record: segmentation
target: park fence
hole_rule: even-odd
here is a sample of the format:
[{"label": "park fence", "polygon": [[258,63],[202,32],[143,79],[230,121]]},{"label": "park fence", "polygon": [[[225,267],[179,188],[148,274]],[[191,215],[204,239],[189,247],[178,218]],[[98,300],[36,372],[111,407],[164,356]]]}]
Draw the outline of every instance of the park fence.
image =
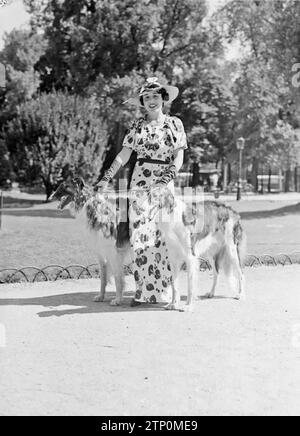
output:
[{"label": "park fence", "polygon": [[[100,270],[98,264],[92,264],[87,266],[77,265],[72,265],[65,267],[58,265],[50,265],[43,268],[31,267],[25,267],[21,269],[15,269],[13,268],[0,270],[0,284],[24,283],[30,283],[46,281],[54,281],[70,279],[83,279],[100,278]],[[290,255],[280,254],[275,256],[269,255],[255,256],[257,255],[248,255],[245,260],[245,267],[251,268],[265,266],[285,266],[299,264],[300,266],[300,253],[294,253]],[[212,270],[211,266],[207,259],[199,258],[199,271],[203,272]],[[132,274],[131,265],[124,266],[124,271],[126,275]],[[185,269],[185,265],[183,265],[183,269]]]}]

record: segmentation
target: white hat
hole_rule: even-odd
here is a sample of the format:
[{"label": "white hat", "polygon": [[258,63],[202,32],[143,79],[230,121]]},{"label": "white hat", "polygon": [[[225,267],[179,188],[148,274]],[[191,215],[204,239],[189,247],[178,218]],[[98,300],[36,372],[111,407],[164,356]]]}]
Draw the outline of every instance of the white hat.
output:
[{"label": "white hat", "polygon": [[158,78],[154,77],[152,77],[147,79],[146,84],[140,88],[137,95],[126,100],[123,104],[127,103],[142,106],[140,101],[140,97],[144,95],[145,93],[150,92],[157,91],[164,88],[170,98],[167,101],[168,104],[172,103],[172,101],[176,99],[179,93],[179,89],[177,87],[169,85],[164,85],[158,82]]}]

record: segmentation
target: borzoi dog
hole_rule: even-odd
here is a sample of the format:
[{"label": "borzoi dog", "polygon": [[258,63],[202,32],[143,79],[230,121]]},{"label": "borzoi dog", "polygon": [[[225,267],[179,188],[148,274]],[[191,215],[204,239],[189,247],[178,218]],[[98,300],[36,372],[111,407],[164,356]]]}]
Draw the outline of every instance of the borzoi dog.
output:
[{"label": "borzoi dog", "polygon": [[109,280],[113,275],[115,281],[116,291],[116,297],[109,303],[114,306],[121,304],[123,292],[125,286],[124,275],[124,264],[130,264],[132,260],[132,254],[129,240],[124,240],[121,247],[117,248],[116,243],[118,219],[115,198],[111,195],[105,197],[100,194],[96,194],[92,188],[86,185],[82,178],[73,178],[61,183],[55,192],[51,195],[50,200],[59,200],[58,209],[63,210],[69,205],[75,214],[77,220],[80,224],[83,235],[89,247],[93,249],[98,258],[100,269],[101,286],[99,295],[95,297],[94,301],[99,302],[104,302],[106,287]]},{"label": "borzoi dog", "polygon": [[[231,208],[223,204],[212,201],[201,202],[201,206],[195,208],[177,199],[167,190],[160,197],[160,206],[172,212],[176,211],[176,219],[158,221],[159,226],[164,235],[169,251],[169,256],[172,273],[172,301],[164,308],[174,310],[192,310],[194,278],[198,262],[197,257],[207,255],[212,265],[214,276],[213,286],[207,297],[211,299],[214,295],[221,267],[230,279],[233,286],[236,281],[238,290],[236,295],[238,299],[244,297],[244,278],[242,270],[242,266],[246,240],[241,224],[239,215]],[[96,250],[100,264],[101,290],[95,301],[99,302],[104,300],[108,277],[112,274],[115,280],[116,288],[116,297],[111,301],[111,305],[121,305],[124,286],[124,263],[128,264],[134,259],[129,239],[124,240],[121,247],[116,245],[117,227],[120,221],[120,217],[116,204],[116,197],[111,193],[107,195],[95,193],[92,188],[87,186],[82,179],[76,178],[70,181],[63,182],[52,195],[51,199],[60,200],[59,209],[63,209],[71,202],[78,219],[84,223],[87,230],[87,237]],[[182,309],[180,305],[180,294],[175,284],[175,280],[184,262],[186,264],[188,284],[186,306]]]},{"label": "borzoi dog", "polygon": [[245,280],[243,272],[244,261],[246,256],[247,239],[241,223],[240,215],[229,206],[223,203],[214,201],[204,201],[203,207],[198,207],[196,213],[193,213],[193,219],[187,224],[190,228],[193,254],[197,257],[201,257],[205,256],[210,262],[213,272],[213,284],[210,292],[205,297],[210,298],[214,297],[219,278],[219,274],[222,269],[229,280],[231,291],[236,299],[245,299]]}]

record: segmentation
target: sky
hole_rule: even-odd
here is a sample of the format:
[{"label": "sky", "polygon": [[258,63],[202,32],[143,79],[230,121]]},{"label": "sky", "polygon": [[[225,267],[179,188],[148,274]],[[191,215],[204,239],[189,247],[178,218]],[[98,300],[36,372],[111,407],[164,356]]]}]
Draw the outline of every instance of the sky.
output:
[{"label": "sky", "polygon": [[7,4],[1,7],[0,8],[0,50],[3,46],[3,38],[4,32],[10,32],[14,28],[19,29],[28,23],[30,16],[26,12],[22,0],[7,0]]}]

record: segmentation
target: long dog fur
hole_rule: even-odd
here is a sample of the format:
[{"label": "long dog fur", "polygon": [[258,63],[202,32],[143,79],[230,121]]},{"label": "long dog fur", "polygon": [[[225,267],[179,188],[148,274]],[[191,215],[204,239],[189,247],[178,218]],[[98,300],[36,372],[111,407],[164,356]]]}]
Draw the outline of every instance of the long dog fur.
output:
[{"label": "long dog fur", "polygon": [[[213,201],[206,201],[196,208],[186,204],[176,199],[167,191],[160,201],[162,205],[172,211],[176,210],[177,216],[175,220],[158,222],[169,249],[169,256],[172,273],[172,301],[164,308],[174,310],[192,310],[194,291],[194,275],[196,271],[198,262],[197,258],[205,256],[209,259],[212,266],[214,276],[212,290],[206,295],[209,299],[214,297],[221,268],[230,280],[230,285],[236,299],[245,298],[244,277],[242,270],[246,247],[246,237],[241,224],[240,216],[231,208],[225,204]],[[121,248],[116,246],[117,226],[119,222],[119,218],[113,194],[106,196],[102,194],[95,194],[91,188],[86,186],[83,180],[78,178],[62,183],[50,198],[61,201],[58,208],[62,209],[71,203],[79,220],[87,231],[86,237],[97,253],[100,266],[101,286],[100,292],[94,300],[100,302],[104,300],[106,287],[110,275],[114,276],[116,288],[116,297],[111,301],[111,305],[120,305],[125,285],[124,276],[124,263],[129,264],[133,259],[133,253],[128,239]],[[178,275],[183,263],[187,266],[188,289],[187,302],[183,309],[180,305],[180,295],[174,281]]]}]

